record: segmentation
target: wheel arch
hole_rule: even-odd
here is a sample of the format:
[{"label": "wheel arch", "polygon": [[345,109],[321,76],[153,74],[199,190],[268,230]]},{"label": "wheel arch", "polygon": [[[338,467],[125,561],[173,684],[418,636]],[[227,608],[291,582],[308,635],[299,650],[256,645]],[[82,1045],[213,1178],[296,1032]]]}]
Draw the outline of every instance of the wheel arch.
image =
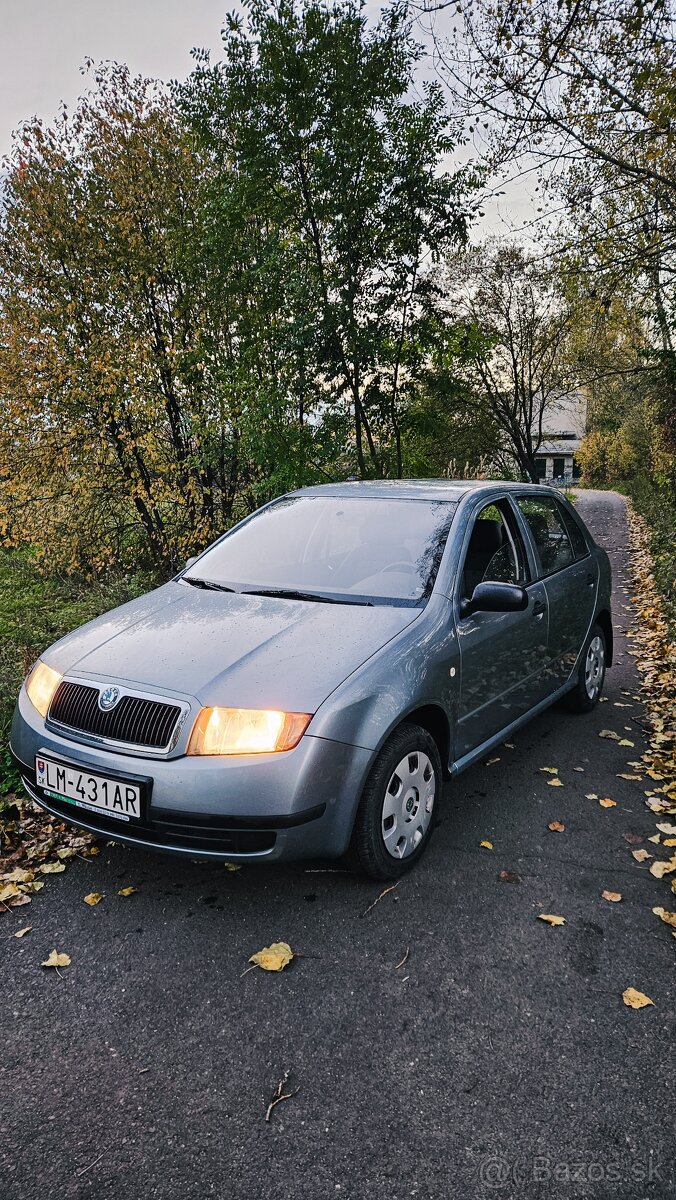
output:
[{"label": "wheel arch", "polygon": [[613,660],[613,631],[610,611],[607,609],[602,609],[596,616],[595,621],[600,625],[604,635],[606,646],[606,664],[608,667],[612,666]]},{"label": "wheel arch", "polygon": [[444,779],[450,778],[449,765],[451,754],[451,735],[449,719],[443,708],[436,704],[430,703],[415,708],[405,714],[395,728],[399,727],[403,724],[412,724],[417,725],[426,730],[435,741],[439,751]]}]

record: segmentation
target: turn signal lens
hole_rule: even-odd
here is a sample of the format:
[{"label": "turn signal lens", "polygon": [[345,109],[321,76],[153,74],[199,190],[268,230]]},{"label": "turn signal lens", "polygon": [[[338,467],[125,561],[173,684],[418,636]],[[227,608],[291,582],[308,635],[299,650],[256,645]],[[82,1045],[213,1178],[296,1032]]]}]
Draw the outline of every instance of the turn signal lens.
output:
[{"label": "turn signal lens", "polygon": [[234,709],[211,707],[201,709],[192,731],[187,751],[191,755],[216,755],[269,753],[289,750],[297,744],[311,720],[312,714],[300,713],[288,713],[272,710]]},{"label": "turn signal lens", "polygon": [[25,686],[28,695],[33,705],[41,716],[45,719],[52,698],[63,676],[48,666],[40,660],[38,660],[27,677]]}]

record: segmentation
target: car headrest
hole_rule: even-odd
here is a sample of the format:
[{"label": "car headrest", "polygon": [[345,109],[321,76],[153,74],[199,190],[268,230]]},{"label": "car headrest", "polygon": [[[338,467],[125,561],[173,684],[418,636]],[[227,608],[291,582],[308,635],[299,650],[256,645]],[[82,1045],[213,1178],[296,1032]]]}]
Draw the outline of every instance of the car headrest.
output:
[{"label": "car headrest", "polygon": [[480,519],[476,523],[472,532],[470,542],[470,551],[479,551],[493,554],[500,549],[503,543],[502,525],[498,520]]}]

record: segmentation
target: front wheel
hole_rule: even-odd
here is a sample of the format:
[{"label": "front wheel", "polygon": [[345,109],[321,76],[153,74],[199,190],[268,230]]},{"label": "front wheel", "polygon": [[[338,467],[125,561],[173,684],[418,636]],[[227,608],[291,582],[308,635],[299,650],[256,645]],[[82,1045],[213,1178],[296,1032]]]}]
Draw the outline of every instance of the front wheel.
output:
[{"label": "front wheel", "polygon": [[600,698],[605,677],[606,647],[605,636],[600,625],[595,624],[589,634],[579,661],[576,685],[565,697],[566,706],[573,712],[588,712],[595,708]]},{"label": "front wheel", "polygon": [[380,880],[397,879],[409,870],[423,854],[431,838],[442,787],[442,766],[436,742],[426,730],[413,724],[402,724],[388,739],[378,756],[367,779],[356,816],[348,857],[354,867],[372,878]]}]

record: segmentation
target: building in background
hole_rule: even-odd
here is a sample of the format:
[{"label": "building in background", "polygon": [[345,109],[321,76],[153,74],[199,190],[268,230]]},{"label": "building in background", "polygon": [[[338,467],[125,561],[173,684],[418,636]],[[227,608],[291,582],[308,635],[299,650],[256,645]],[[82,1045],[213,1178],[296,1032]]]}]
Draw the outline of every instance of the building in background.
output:
[{"label": "building in background", "polygon": [[538,479],[569,482],[578,478],[580,473],[575,456],[585,432],[587,403],[585,394],[580,390],[561,394],[549,402],[545,411],[543,421],[543,440],[535,455]]}]

